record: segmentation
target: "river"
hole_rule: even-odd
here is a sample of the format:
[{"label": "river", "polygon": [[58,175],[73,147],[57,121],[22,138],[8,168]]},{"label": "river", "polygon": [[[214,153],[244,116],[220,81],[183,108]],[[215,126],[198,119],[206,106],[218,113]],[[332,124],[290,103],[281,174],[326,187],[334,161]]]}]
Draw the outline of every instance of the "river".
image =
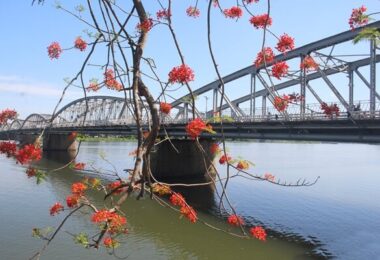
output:
[{"label": "river", "polygon": [[[380,159],[380,145],[361,144],[286,142],[228,142],[229,153],[256,163],[251,172],[261,174],[268,172],[283,180],[295,182],[300,178],[312,181],[320,176],[315,186],[290,188],[273,185],[266,182],[235,178],[229,183],[228,191],[231,201],[248,224],[259,224],[268,229],[269,237],[267,242],[240,239],[212,229],[200,223],[190,224],[186,219],[180,219],[178,213],[163,207],[148,198],[138,201],[129,199],[124,208],[128,221],[129,233],[116,253],[120,257],[131,259],[322,259],[326,258],[347,259],[380,259]],[[49,216],[49,207],[57,201],[64,202],[70,191],[71,183],[82,179],[86,173],[67,169],[50,174],[42,184],[36,185],[35,180],[27,178],[22,167],[10,159],[0,156],[0,220],[0,259],[27,259],[42,246],[42,241],[31,236],[32,228],[57,225],[64,215]],[[82,231],[95,231],[86,214],[77,214],[65,225],[64,230],[52,243],[41,259],[116,259],[104,249],[88,250],[74,244],[70,234]],[[133,159],[127,154],[134,150],[134,142],[83,142],[77,160],[105,170],[115,167],[120,171],[133,166]],[[233,230],[218,213],[215,192],[212,188],[183,190],[190,203],[199,211],[199,216],[215,226]],[[39,167],[51,169],[62,165],[61,154],[49,153],[40,161]],[[89,192],[88,197],[100,204],[104,198],[99,193]],[[113,165],[101,159],[99,155],[104,155]]]}]

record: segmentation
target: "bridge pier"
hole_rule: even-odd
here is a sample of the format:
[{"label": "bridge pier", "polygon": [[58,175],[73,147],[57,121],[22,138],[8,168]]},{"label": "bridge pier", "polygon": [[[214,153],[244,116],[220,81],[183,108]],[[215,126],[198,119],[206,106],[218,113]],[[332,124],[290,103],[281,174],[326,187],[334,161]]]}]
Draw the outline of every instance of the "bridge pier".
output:
[{"label": "bridge pier", "polygon": [[46,151],[76,151],[78,147],[78,143],[75,139],[71,138],[69,134],[55,134],[47,133],[44,135],[43,142],[43,150]]},{"label": "bridge pier", "polygon": [[167,141],[163,142],[156,146],[155,150],[151,152],[151,169],[155,178],[160,179],[171,179],[191,177],[202,177],[208,172],[214,172],[211,163],[214,158],[210,151],[211,146],[215,141],[208,139],[203,139],[199,141],[205,152],[206,156],[204,161],[202,153],[194,140],[182,139],[172,139],[171,142]]},{"label": "bridge pier", "polygon": [[13,137],[15,137],[14,139],[19,142],[19,146],[22,147],[29,144],[34,144],[37,140],[39,136],[38,134],[18,134]]}]

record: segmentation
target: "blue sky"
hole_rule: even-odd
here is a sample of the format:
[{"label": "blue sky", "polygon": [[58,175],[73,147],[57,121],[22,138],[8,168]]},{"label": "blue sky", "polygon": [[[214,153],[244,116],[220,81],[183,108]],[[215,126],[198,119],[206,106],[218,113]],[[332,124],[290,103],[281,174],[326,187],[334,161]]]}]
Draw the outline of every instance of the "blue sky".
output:
[{"label": "blue sky", "polygon": [[[18,110],[22,119],[32,112],[51,113],[65,84],[62,78],[73,77],[80,67],[85,55],[76,50],[64,52],[59,60],[49,60],[46,47],[53,41],[59,41],[64,48],[70,47],[77,36],[87,37],[83,32],[87,27],[73,17],[54,7],[54,1],[46,0],[43,6],[31,6],[31,0],[24,1],[0,1],[0,24],[2,24],[2,40],[0,44],[0,109],[13,108]],[[297,47],[349,29],[348,20],[352,9],[365,4],[370,12],[380,11],[380,0],[318,0],[272,0],[272,9],[273,25],[270,29],[277,34],[287,33],[295,38]],[[254,29],[249,23],[247,14],[237,22],[224,17],[214,9],[212,34],[216,57],[223,76],[252,64],[261,45],[263,31]],[[195,19],[185,16],[185,9],[196,1],[187,0],[173,0],[174,15],[173,21],[180,43],[185,54],[186,61],[195,71],[196,79],[191,86],[196,89],[216,78],[207,49],[206,28],[206,0],[200,0],[201,18]],[[179,58],[174,51],[167,29],[159,25],[150,32],[145,55],[155,59],[159,74],[164,80],[171,68],[180,64]],[[232,98],[247,94],[248,83],[243,79],[240,86],[235,86],[227,91]],[[79,89],[73,88],[68,93],[64,103],[83,96]],[[251,9],[254,14],[265,13],[266,1],[261,0],[259,4],[254,4]],[[159,9],[155,0],[145,0],[149,12],[153,14]],[[102,72],[92,68],[86,75],[86,80],[95,77],[102,78]],[[81,1],[62,1],[65,7],[72,9]],[[225,8],[232,6],[236,1],[220,0]],[[96,94],[108,95],[120,95],[108,90],[102,90]],[[185,93],[184,88],[172,94],[178,98]],[[360,99],[366,99],[366,93],[364,89],[357,94]],[[99,52],[95,58],[99,61],[104,60],[104,52]],[[334,101],[332,96],[326,92],[325,97],[326,101]],[[268,44],[273,46],[275,41],[269,37]],[[204,99],[200,98],[199,105],[204,107]],[[152,93],[157,94],[159,90],[152,87]]]}]

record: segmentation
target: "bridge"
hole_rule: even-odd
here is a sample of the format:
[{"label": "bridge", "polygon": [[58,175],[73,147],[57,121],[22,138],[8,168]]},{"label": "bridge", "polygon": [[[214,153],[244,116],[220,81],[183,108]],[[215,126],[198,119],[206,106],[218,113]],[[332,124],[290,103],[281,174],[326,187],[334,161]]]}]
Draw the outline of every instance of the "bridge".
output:
[{"label": "bridge", "polygon": [[[316,71],[310,72],[299,69],[293,72],[284,80],[274,82],[270,80],[265,69],[261,67],[249,66],[224,77],[223,81],[228,89],[231,83],[238,82],[244,79],[249,81],[248,91],[235,100],[223,94],[220,81],[216,80],[192,92],[199,97],[206,94],[212,95],[212,109],[203,111],[196,110],[196,116],[208,120],[215,127],[216,135],[203,134],[204,138],[221,137],[221,126],[219,121],[223,120],[224,137],[240,139],[250,138],[258,139],[322,140],[329,141],[380,142],[380,96],[376,90],[376,65],[380,60],[380,55],[376,54],[378,48],[374,40],[366,41],[366,53],[343,55],[338,52],[342,45],[349,44],[353,50],[357,47],[351,43],[363,27],[352,31],[347,31],[306,45],[275,57],[275,61],[284,61],[299,65],[308,55],[314,58],[320,66]],[[16,136],[35,137],[47,126],[46,133],[57,138],[68,135],[73,131],[91,135],[107,134],[114,135],[134,135],[136,131],[132,102],[120,97],[102,96],[92,96],[76,100],[64,106],[53,115],[45,114],[32,114],[23,120],[18,119],[0,128],[0,139],[16,139]],[[161,115],[162,135],[167,134],[172,137],[181,138],[186,137],[185,125],[193,116],[191,112],[190,96],[186,95],[171,103],[173,108],[170,115]],[[290,104],[285,112],[280,112],[272,106],[275,97],[286,91],[295,89],[304,97],[299,104]],[[324,86],[336,99],[341,114],[332,117],[326,116],[320,108],[324,102],[319,94]],[[360,91],[365,91],[369,93],[366,100],[357,100],[354,95]],[[51,137],[48,146],[53,146],[63,142],[65,149],[71,144],[66,141],[53,141]],[[145,125],[149,122],[149,114],[145,108],[143,118]],[[380,21],[363,26],[380,28]],[[332,78],[340,76],[339,88]],[[261,102],[261,106],[255,105]]]}]

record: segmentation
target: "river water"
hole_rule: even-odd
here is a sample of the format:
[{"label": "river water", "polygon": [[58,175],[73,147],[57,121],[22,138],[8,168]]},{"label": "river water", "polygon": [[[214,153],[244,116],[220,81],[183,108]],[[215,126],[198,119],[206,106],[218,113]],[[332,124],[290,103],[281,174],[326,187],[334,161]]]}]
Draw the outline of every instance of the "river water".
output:
[{"label": "river water", "polygon": [[[255,225],[260,224],[269,230],[268,242],[240,239],[209,228],[201,223],[191,224],[186,219],[180,219],[177,213],[161,206],[147,198],[140,201],[128,200],[124,209],[128,218],[129,233],[116,253],[120,257],[131,259],[321,259],[325,258],[348,259],[380,259],[380,146],[367,144],[264,142],[228,142],[230,155],[239,156],[254,162],[256,166],[251,169],[253,173],[263,174],[268,172],[283,180],[295,182],[301,177],[311,181],[320,176],[319,180],[314,186],[292,188],[282,187],[259,181],[253,181],[236,177],[228,184],[229,198],[248,224]],[[64,214],[52,218],[49,214],[49,208],[56,201],[64,202],[70,191],[71,183],[82,179],[86,173],[66,169],[50,174],[44,183],[36,185],[35,180],[27,178],[22,167],[12,160],[1,156],[0,161],[0,220],[0,259],[27,259],[42,246],[42,241],[31,236],[32,227],[57,226]],[[44,254],[42,259],[116,259],[104,249],[88,250],[74,244],[69,234],[95,230],[87,215],[79,213],[72,218]],[[127,155],[134,149],[134,144],[126,142],[83,142],[77,161],[86,162],[105,170],[115,168],[120,171],[133,165],[132,158]],[[207,187],[201,189],[183,190],[184,194],[198,211],[201,218],[214,225],[234,231],[216,211],[218,207],[214,190]],[[62,153],[49,153],[39,162],[39,167],[51,169],[62,165]],[[100,204],[103,200],[102,195],[91,191],[88,197]],[[111,164],[100,158],[104,155]]]}]

